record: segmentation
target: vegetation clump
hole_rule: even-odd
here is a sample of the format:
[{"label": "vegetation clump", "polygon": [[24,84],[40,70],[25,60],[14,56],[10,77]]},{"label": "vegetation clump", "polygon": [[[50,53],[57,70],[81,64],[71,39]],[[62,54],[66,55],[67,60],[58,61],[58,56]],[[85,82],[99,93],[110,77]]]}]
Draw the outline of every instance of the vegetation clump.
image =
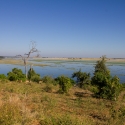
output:
[{"label": "vegetation clump", "polygon": [[4,80],[8,78],[3,74],[0,74],[0,80]]},{"label": "vegetation clump", "polygon": [[46,83],[46,85],[44,89],[46,92],[50,92],[50,93],[54,90],[52,88],[54,87],[52,86],[56,86],[58,83],[55,79],[50,76],[45,76],[41,79],[43,83]]},{"label": "vegetation clump", "polygon": [[39,83],[40,79],[40,75],[35,72],[33,68],[30,68],[28,72],[28,80],[31,81]]},{"label": "vegetation clump", "polygon": [[60,76],[56,78],[56,80],[59,84],[60,88],[60,92],[64,93],[68,93],[68,92],[72,85],[72,80],[69,78],[65,76]]},{"label": "vegetation clump", "polygon": [[110,72],[107,68],[105,64],[106,60],[106,58],[104,55],[99,62],[98,60],[95,67],[94,77],[93,75],[92,80],[92,84],[97,86],[97,91],[95,91],[96,96],[100,98],[110,99],[112,100],[116,100],[119,95],[121,91],[122,86],[119,81],[119,78],[116,76],[112,77],[110,74]]},{"label": "vegetation clump", "polygon": [[17,68],[13,68],[12,71],[12,72],[7,73],[8,79],[11,81],[24,81],[22,82],[26,81],[26,77],[23,73],[22,70]]},{"label": "vegetation clump", "polygon": [[50,76],[45,76],[41,79],[44,83],[49,84],[57,85],[58,84],[55,79]]},{"label": "vegetation clump", "polygon": [[77,71],[79,72],[74,72],[72,75],[73,79],[75,76],[77,79],[77,83],[80,88],[84,88],[82,87],[86,84],[90,84],[91,80],[90,82],[90,73],[81,72],[81,70]]}]

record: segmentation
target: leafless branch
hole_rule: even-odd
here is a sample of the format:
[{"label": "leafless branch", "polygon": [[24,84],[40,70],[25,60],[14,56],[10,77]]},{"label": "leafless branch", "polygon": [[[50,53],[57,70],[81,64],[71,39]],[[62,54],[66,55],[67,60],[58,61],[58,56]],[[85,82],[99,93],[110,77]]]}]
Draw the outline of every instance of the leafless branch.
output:
[{"label": "leafless branch", "polygon": [[21,55],[16,55],[16,57],[21,57],[22,59],[23,61],[24,59],[25,58]]},{"label": "leafless branch", "polygon": [[[25,72],[27,78],[27,73],[26,69],[27,61],[31,54],[32,53],[39,52],[41,52],[37,50],[36,47],[36,42],[32,41],[31,40],[30,47],[30,51],[29,52],[24,54],[26,56],[18,55],[16,56],[21,57],[24,62],[25,68]],[[38,55],[38,54],[37,53],[37,55]]]}]

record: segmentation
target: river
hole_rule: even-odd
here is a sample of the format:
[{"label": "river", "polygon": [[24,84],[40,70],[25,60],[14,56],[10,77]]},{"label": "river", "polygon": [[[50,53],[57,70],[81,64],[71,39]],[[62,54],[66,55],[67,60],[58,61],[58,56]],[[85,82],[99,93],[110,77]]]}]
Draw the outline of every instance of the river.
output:
[{"label": "river", "polygon": [[[30,63],[37,64],[44,64],[48,66],[33,66],[33,68],[36,72],[37,73],[41,75],[41,77],[45,76],[49,75],[47,76],[57,77],[61,75],[65,75],[69,77],[71,77],[73,73],[80,70],[80,68],[82,72],[86,72],[91,74],[91,76],[93,76],[94,68],[94,67],[96,63],[97,62],[91,61],[70,61],[62,60],[64,61],[56,60],[44,60],[40,61],[30,61]],[[117,75],[120,79],[121,84],[122,83],[125,83],[125,64],[123,63],[106,63],[107,68],[110,70],[112,76],[113,76]],[[0,64],[0,74],[3,74],[8,75],[6,74],[14,68],[18,68],[22,69],[23,73],[24,71],[24,66],[19,65],[5,64]],[[27,66],[28,70],[30,67],[31,66]]]}]

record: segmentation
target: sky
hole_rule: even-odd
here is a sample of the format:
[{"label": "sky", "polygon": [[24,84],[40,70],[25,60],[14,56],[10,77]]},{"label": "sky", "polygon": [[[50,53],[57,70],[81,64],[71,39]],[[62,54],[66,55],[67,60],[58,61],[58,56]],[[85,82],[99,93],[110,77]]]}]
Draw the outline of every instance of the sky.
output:
[{"label": "sky", "polygon": [[22,55],[26,53],[30,50],[30,42],[35,40],[36,44],[36,48],[40,51],[40,55],[43,57],[67,57],[90,58],[96,58],[100,57],[104,55],[109,58],[125,58],[125,0],[0,0],[0,55],[7,56],[13,56],[21,54]]}]

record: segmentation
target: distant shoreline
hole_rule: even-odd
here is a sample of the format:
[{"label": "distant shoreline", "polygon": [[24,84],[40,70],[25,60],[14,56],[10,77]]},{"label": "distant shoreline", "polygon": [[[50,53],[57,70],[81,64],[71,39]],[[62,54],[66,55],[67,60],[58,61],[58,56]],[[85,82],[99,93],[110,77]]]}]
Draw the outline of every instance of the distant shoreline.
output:
[{"label": "distant shoreline", "polygon": [[[41,60],[39,61],[46,60],[53,60],[57,61],[55,60],[59,61],[57,60],[62,61],[60,60],[65,61],[97,61],[101,59],[102,58],[70,58],[60,57],[62,58],[56,57],[51,57],[53,58],[47,57],[30,57],[29,60]],[[107,60],[106,58],[107,62],[120,62],[125,63],[125,58],[107,58]],[[10,64],[10,60],[11,61],[15,61],[13,60],[18,61],[16,60],[20,58],[10,57],[7,57],[0,59],[1,60],[0,63],[2,63],[4,61],[8,62],[9,60],[10,65],[12,62]]]},{"label": "distant shoreline", "polygon": [[[60,58],[54,57],[56,58],[51,58],[47,57],[49,58],[33,58],[31,59],[40,60],[64,60],[68,61],[66,60],[77,61],[97,61],[101,59],[102,58]],[[107,58],[107,60],[106,58],[107,62],[125,62],[125,58]]]}]

